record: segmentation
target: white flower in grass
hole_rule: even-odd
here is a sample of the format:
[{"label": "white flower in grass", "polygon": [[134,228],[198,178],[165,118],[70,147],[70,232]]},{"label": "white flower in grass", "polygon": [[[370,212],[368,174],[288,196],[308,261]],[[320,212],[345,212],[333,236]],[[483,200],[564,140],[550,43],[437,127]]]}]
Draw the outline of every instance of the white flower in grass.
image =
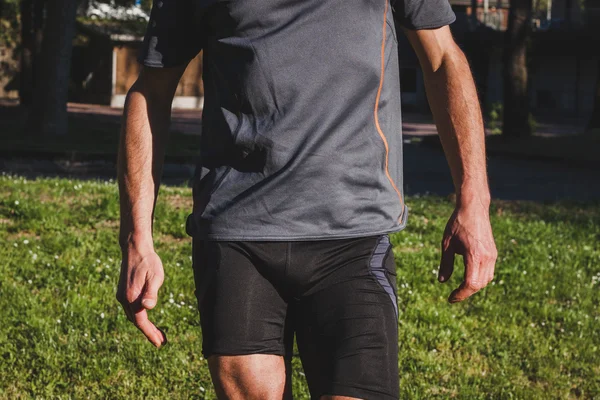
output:
[{"label": "white flower in grass", "polygon": [[178,261],[176,264],[177,267],[180,267],[181,265]]},{"label": "white flower in grass", "polygon": [[181,301],[180,303],[181,305],[185,305],[185,302]]},{"label": "white flower in grass", "polygon": [[205,388],[201,386],[199,388],[201,392],[205,392]]},{"label": "white flower in grass", "polygon": [[100,318],[103,319],[104,319],[105,315],[103,312],[100,314]]},{"label": "white flower in grass", "polygon": [[57,255],[54,256],[55,259],[59,259],[59,256]]},{"label": "white flower in grass", "polygon": [[14,247],[18,247],[18,243],[15,242],[13,245]]},{"label": "white flower in grass", "polygon": [[29,284],[32,284],[32,280],[30,278],[28,281]]},{"label": "white flower in grass", "polygon": [[25,244],[25,245],[29,244],[29,240],[25,239],[24,241],[23,239],[23,244]]},{"label": "white flower in grass", "polygon": [[32,254],[33,261],[34,259],[35,261],[38,257],[38,255],[34,253],[35,254]]},{"label": "white flower in grass", "polygon": [[59,324],[62,322],[60,321],[62,320],[58,319],[55,321]]},{"label": "white flower in grass", "polygon": [[19,205],[19,201],[17,200],[15,200],[14,204],[17,205]]},{"label": "white flower in grass", "polygon": [[169,301],[169,303],[173,304],[174,303],[174,299],[172,298],[170,298]]}]

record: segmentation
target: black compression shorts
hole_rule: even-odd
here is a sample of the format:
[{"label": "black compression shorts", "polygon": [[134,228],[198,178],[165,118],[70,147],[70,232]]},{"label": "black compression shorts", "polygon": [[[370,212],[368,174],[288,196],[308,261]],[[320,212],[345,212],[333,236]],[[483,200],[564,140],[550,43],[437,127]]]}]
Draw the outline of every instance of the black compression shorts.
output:
[{"label": "black compression shorts", "polygon": [[397,399],[399,395],[397,310],[395,263],[388,235],[373,237],[323,241],[293,242],[223,242],[194,240],[194,270],[203,337],[203,352],[205,356],[220,355],[272,354],[284,356],[291,354],[294,332],[312,398],[318,399],[321,395],[337,395],[368,399]]}]

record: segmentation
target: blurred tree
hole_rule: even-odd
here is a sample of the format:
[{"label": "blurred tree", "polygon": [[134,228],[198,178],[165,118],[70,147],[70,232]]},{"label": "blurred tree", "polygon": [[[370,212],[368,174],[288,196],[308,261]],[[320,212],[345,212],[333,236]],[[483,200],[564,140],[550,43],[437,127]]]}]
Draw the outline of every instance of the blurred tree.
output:
[{"label": "blurred tree", "polygon": [[587,131],[591,132],[600,133],[600,60],[598,60],[597,67],[597,79],[594,98],[594,105],[593,112],[587,127]]},{"label": "blurred tree", "polygon": [[531,136],[532,130],[530,119],[530,113],[528,91],[527,49],[531,28],[531,22],[532,0],[511,0],[508,21],[508,28],[505,35],[504,60],[503,76],[504,80],[503,135],[511,137]]},{"label": "blurred tree", "polygon": [[36,66],[39,62],[42,43],[45,6],[46,0],[21,0],[20,4],[21,34],[20,83],[19,95],[20,99],[20,104],[25,107],[31,107],[33,100],[33,91],[35,86]]},{"label": "blurred tree", "polygon": [[[585,3],[586,24],[589,34],[593,37],[600,37],[600,0],[586,0]],[[600,58],[597,61],[597,77],[594,98],[594,105],[592,115],[588,123],[587,131],[596,133],[600,133]]]},{"label": "blurred tree", "polygon": [[0,46],[7,47],[13,47],[17,44],[19,24],[19,7],[18,0],[0,0]]},{"label": "blurred tree", "polygon": [[[32,106],[32,114],[30,132],[38,134],[66,134],[68,127],[67,105],[72,48],[72,42],[75,32],[75,19],[80,2],[91,4],[88,0],[21,0],[21,10],[23,18],[22,31],[23,48],[22,55],[22,67],[23,73],[21,85],[21,97],[25,106]],[[99,2],[115,5],[130,6],[135,4],[137,0],[100,0]],[[140,5],[147,8],[151,7],[151,0],[143,0]],[[0,2],[15,1],[18,0],[0,0]]]},{"label": "blurred tree", "polygon": [[75,32],[75,19],[78,0],[54,0],[46,4],[47,9],[39,67],[37,69],[36,84],[34,88],[33,113],[31,120],[34,124],[33,131],[39,134],[54,134],[61,135],[67,133],[67,104],[72,48],[72,42]]}]

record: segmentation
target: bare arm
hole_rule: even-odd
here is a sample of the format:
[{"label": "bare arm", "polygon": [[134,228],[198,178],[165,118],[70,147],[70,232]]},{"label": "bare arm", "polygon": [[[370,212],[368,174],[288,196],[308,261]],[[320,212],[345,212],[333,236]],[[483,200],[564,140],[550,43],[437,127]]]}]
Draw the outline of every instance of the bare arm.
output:
[{"label": "bare arm", "polygon": [[489,220],[490,195],[487,180],[484,129],[476,90],[468,63],[463,53],[453,40],[450,30],[447,26],[438,29],[413,31],[407,30],[405,32],[417,54],[424,74],[426,90],[442,144],[450,167],[457,196],[456,209],[448,223],[442,243],[442,259],[440,267],[439,280],[443,282],[447,281],[452,273],[455,253],[463,255],[465,263],[465,278],[461,285],[450,295],[449,302],[462,301],[484,287],[493,279],[495,263],[497,253]]},{"label": "bare arm", "polygon": [[128,93],[124,113],[119,148],[118,167],[121,219],[119,238],[123,258],[117,296],[128,317],[147,337],[158,348],[167,338],[148,320],[146,310],[153,308],[156,304],[158,290],[162,284],[164,277],[162,264],[153,247],[152,235],[153,215],[159,188],[164,160],[164,151],[168,135],[172,100],[180,78],[186,66],[177,68],[163,69],[144,68],[136,82]]}]

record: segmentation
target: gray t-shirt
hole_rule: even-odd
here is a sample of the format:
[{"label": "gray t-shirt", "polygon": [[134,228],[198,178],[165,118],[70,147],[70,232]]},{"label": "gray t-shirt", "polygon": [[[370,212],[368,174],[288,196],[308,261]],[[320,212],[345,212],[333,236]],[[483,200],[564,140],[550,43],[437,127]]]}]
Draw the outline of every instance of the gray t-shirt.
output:
[{"label": "gray t-shirt", "polygon": [[140,62],[149,67],[171,67],[185,64],[203,48],[203,71],[205,98],[202,122],[201,154],[194,185],[193,235],[213,240],[311,240],[370,236],[398,231],[405,226],[407,213],[402,190],[402,164],[399,65],[394,18],[407,29],[429,29],[451,24],[455,18],[447,0],[399,0],[391,5],[388,0],[263,0],[259,1],[155,0]]}]

